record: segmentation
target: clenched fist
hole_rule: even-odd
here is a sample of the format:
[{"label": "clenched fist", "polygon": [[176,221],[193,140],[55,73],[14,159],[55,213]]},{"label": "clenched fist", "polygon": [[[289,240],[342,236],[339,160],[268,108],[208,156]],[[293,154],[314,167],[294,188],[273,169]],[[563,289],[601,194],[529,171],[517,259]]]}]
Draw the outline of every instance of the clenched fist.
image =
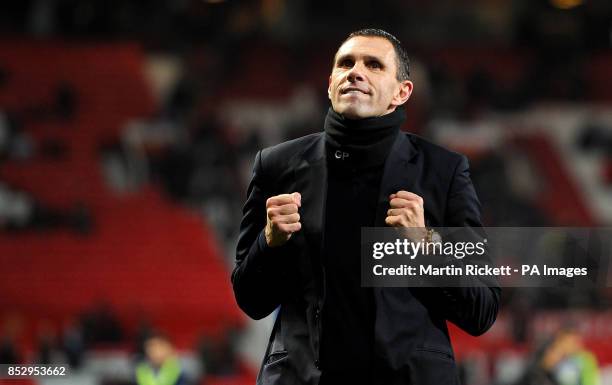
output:
[{"label": "clenched fist", "polygon": [[385,221],[386,224],[393,227],[418,228],[425,230],[424,209],[423,199],[416,194],[402,190],[401,190],[396,193],[390,195],[390,208],[387,213]]},{"label": "clenched fist", "polygon": [[271,247],[281,246],[290,239],[291,235],[301,229],[300,216],[297,209],[301,206],[301,195],[297,192],[290,194],[283,194],[271,197],[266,201],[267,223],[265,229],[265,236],[267,244]]}]

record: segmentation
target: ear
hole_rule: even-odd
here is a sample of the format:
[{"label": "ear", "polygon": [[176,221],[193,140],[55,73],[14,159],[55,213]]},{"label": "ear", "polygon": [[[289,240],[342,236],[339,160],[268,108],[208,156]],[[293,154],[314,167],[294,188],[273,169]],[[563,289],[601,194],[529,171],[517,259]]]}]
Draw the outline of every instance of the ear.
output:
[{"label": "ear", "polygon": [[400,82],[399,87],[390,104],[394,106],[399,106],[405,103],[410,97],[412,93],[413,89],[413,84],[410,80],[407,80]]},{"label": "ear", "polygon": [[330,75],[328,79],[328,97],[331,101],[331,88],[332,80],[332,76]]}]

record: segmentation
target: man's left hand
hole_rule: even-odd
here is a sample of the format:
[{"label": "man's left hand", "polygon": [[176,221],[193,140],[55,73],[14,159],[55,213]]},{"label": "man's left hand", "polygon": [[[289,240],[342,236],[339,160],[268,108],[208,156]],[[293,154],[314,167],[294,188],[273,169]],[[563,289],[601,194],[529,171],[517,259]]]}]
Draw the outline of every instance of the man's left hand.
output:
[{"label": "man's left hand", "polygon": [[396,193],[390,195],[390,209],[388,210],[385,222],[388,226],[396,227],[425,228],[424,211],[424,200],[418,195],[407,191],[401,190]]}]

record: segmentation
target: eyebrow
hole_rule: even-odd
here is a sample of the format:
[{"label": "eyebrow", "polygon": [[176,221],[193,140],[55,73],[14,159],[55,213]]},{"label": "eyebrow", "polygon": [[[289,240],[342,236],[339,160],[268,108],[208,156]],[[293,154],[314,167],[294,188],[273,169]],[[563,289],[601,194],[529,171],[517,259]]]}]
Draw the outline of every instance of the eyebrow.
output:
[{"label": "eyebrow", "polygon": [[[382,59],[376,56],[368,55],[363,55],[364,60],[366,61],[370,61],[374,60],[378,62],[382,65],[384,66]],[[342,60],[347,59],[354,59],[354,55],[352,54],[344,54],[342,55],[337,57],[335,62],[334,64],[340,63]]]}]

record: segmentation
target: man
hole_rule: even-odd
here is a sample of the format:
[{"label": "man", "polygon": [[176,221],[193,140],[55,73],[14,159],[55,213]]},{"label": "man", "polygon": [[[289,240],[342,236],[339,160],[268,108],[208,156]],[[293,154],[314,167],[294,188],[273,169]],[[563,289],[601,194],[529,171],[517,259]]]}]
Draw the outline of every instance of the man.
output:
[{"label": "man", "polygon": [[599,385],[601,380],[596,356],[585,348],[582,337],[576,327],[568,326],[557,331],[551,339],[545,342],[543,346],[536,351],[519,381],[514,385]]},{"label": "man", "polygon": [[138,364],[136,368],[136,379],[138,385],[184,385],[186,382],[182,369],[171,342],[162,334],[157,333],[150,336],[145,340],[144,345],[146,360]]},{"label": "man", "polygon": [[360,283],[360,227],[385,226],[421,228],[426,234],[426,226],[481,226],[479,203],[470,179],[466,158],[400,131],[404,116],[403,106],[412,92],[407,55],[395,37],[381,30],[365,29],[353,33],[342,43],[335,56],[328,91],[332,107],[327,114],[324,131],[262,150],[257,155],[245,205],[232,280],[236,299],[242,310],[254,319],[263,318],[280,306],[257,384],[457,384],[458,379],[446,323],[448,319],[473,335],[483,334],[494,322],[498,309],[500,289],[484,286],[464,288],[363,288]]}]

